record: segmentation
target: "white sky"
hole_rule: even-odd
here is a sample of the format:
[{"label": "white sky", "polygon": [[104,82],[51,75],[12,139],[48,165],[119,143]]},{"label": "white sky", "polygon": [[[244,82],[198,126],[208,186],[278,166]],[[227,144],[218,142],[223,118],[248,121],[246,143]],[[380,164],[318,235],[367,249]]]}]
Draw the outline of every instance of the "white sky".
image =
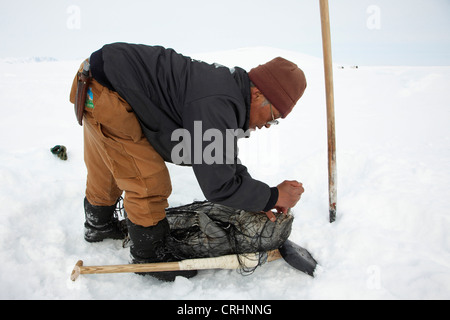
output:
[{"label": "white sky", "polygon": [[[13,57],[47,56],[62,59],[83,58],[106,43],[119,41],[161,45],[172,48],[184,54],[232,49],[253,46],[267,46],[296,51],[321,57],[322,52],[319,5],[319,0],[121,0],[0,0],[0,58]],[[333,60],[347,64],[422,65],[450,65],[450,0],[329,0],[333,51]]]}]

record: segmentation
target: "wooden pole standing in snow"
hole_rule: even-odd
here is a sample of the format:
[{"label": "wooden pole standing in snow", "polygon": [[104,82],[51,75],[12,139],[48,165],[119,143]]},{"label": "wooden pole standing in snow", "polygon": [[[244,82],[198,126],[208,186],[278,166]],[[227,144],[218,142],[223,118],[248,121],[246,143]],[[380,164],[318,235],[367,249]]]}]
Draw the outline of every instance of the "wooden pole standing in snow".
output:
[{"label": "wooden pole standing in snow", "polygon": [[322,31],[322,38],[324,63],[326,95],[327,115],[328,159],[328,171],[329,193],[329,216],[330,222],[334,222],[336,218],[336,203],[337,198],[336,185],[337,181],[336,168],[336,153],[335,130],[334,104],[332,60],[329,12],[328,0],[320,0],[321,27]]}]

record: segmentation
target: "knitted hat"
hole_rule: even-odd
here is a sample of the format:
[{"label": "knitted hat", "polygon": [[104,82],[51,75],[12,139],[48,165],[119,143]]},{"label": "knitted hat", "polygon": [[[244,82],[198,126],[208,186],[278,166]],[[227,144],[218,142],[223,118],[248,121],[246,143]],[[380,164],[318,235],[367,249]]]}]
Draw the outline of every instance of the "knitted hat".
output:
[{"label": "knitted hat", "polygon": [[248,74],[251,80],[262,93],[274,106],[281,114],[284,119],[292,110],[294,106],[303,94],[306,88],[307,84],[305,76],[302,70],[295,64],[281,57],[278,57],[264,64],[250,70]]}]

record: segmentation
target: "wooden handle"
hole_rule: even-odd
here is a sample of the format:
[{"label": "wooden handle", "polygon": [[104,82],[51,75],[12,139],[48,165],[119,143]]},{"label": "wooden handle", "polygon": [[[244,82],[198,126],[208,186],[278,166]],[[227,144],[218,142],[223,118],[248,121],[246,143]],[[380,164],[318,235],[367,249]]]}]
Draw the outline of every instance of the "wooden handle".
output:
[{"label": "wooden handle", "polygon": [[[229,255],[211,258],[189,259],[176,262],[151,263],[143,264],[110,265],[102,266],[83,266],[83,261],[79,260],[76,264],[71,274],[71,280],[75,281],[80,274],[94,274],[117,273],[133,273],[174,271],[183,270],[195,270],[218,269],[236,269],[240,268],[242,264],[249,268],[258,266],[259,260],[259,253],[249,253],[251,254],[233,255]],[[268,251],[267,261],[269,262],[281,258],[281,255],[278,250]]]},{"label": "wooden handle", "polygon": [[79,260],[74,267],[73,271],[72,269],[71,277],[70,277],[72,281],[75,281],[77,279],[81,272],[81,268],[83,265],[83,261],[81,260]]},{"label": "wooden handle", "polygon": [[321,25],[322,29],[322,36],[323,50],[326,94],[327,112],[327,126],[328,148],[328,169],[329,191],[329,214],[330,222],[335,221],[336,215],[336,208],[337,196],[336,185],[337,181],[336,166],[336,153],[335,130],[334,101],[333,73],[332,66],[331,38],[328,0],[320,0]]}]

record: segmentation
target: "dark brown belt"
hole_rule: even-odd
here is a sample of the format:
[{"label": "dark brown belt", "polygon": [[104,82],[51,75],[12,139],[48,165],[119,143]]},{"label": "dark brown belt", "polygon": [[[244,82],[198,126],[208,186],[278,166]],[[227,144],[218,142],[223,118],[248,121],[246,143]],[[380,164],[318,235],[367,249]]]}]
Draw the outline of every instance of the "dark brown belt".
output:
[{"label": "dark brown belt", "polygon": [[82,127],[82,122],[87,93],[92,77],[90,70],[90,66],[88,61],[86,60],[83,66],[83,70],[77,74],[78,81],[77,86],[76,97],[74,107],[75,114],[78,122]]}]

